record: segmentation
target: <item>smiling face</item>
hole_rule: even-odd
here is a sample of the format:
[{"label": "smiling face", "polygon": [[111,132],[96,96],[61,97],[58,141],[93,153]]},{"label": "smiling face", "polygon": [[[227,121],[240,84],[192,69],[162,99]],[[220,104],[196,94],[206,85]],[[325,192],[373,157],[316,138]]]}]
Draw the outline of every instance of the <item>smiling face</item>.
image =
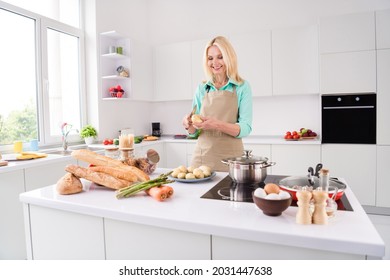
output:
[{"label": "smiling face", "polygon": [[207,55],[207,64],[212,73],[216,76],[221,76],[225,77],[226,75],[226,67],[225,63],[223,59],[223,56],[220,50],[217,46],[213,45],[208,48]]}]

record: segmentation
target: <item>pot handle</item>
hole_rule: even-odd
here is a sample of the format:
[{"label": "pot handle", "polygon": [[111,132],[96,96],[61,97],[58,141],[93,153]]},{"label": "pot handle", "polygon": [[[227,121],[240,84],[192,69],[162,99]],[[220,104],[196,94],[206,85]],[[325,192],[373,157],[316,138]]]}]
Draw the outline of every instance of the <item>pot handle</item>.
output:
[{"label": "pot handle", "polygon": [[275,162],[267,162],[263,164],[261,168],[265,168],[268,167],[273,166],[277,163]]}]

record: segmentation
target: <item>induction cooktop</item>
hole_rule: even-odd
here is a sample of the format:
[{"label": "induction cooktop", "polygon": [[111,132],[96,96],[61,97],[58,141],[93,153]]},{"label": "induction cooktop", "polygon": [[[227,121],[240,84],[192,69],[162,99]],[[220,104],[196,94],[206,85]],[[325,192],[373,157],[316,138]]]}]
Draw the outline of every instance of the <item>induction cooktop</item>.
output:
[{"label": "induction cooktop", "polygon": [[[206,199],[212,199],[230,201],[242,202],[246,202],[253,203],[252,195],[253,191],[257,188],[264,188],[265,184],[269,183],[273,183],[278,184],[281,179],[288,177],[284,175],[267,175],[267,176],[264,182],[253,184],[239,184],[234,182],[228,174],[227,176],[218,183],[212,188],[200,197]],[[338,205],[338,210],[353,211],[351,206],[345,193],[340,199],[336,201]],[[293,200],[290,206],[297,206],[297,202]]]}]

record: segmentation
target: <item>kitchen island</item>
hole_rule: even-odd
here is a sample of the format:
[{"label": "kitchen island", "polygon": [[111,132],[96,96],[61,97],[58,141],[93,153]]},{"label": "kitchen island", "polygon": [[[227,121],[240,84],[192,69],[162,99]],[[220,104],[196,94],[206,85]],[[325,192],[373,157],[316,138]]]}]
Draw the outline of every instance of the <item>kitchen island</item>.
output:
[{"label": "kitchen island", "polygon": [[[385,244],[348,186],[345,193],[354,211],[337,211],[336,216],[330,219],[328,225],[299,225],[295,223],[296,207],[290,206],[280,217],[265,216],[253,203],[217,200],[200,198],[229,174],[222,172],[217,172],[216,176],[210,180],[197,183],[172,183],[175,193],[173,197],[163,202],[159,202],[143,194],[123,199],[116,199],[114,191],[83,181],[85,190],[81,193],[72,195],[59,195],[53,185],[20,194],[20,199],[24,207],[27,251],[28,259],[381,259],[385,253]],[[168,171],[167,169],[157,169],[152,178]]]}]

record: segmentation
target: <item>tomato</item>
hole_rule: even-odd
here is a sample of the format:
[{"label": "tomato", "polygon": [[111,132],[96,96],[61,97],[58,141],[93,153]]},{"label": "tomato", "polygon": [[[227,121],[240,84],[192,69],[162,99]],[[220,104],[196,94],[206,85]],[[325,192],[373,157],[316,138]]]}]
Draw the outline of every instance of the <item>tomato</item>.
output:
[{"label": "tomato", "polygon": [[109,145],[109,139],[104,139],[103,144],[105,145]]},{"label": "tomato", "polygon": [[291,133],[292,132],[288,131],[287,130],[286,135],[291,135]]},{"label": "tomato", "polygon": [[108,142],[109,145],[113,145],[114,141],[113,139],[109,139]]},{"label": "tomato", "polygon": [[285,139],[291,139],[294,137],[290,134],[286,134],[288,135],[285,135]]},{"label": "tomato", "polygon": [[293,135],[297,135],[298,134],[297,131],[293,131],[292,134]]},{"label": "tomato", "polygon": [[300,137],[300,135],[296,134],[294,134],[293,137],[293,139],[299,139]]}]

